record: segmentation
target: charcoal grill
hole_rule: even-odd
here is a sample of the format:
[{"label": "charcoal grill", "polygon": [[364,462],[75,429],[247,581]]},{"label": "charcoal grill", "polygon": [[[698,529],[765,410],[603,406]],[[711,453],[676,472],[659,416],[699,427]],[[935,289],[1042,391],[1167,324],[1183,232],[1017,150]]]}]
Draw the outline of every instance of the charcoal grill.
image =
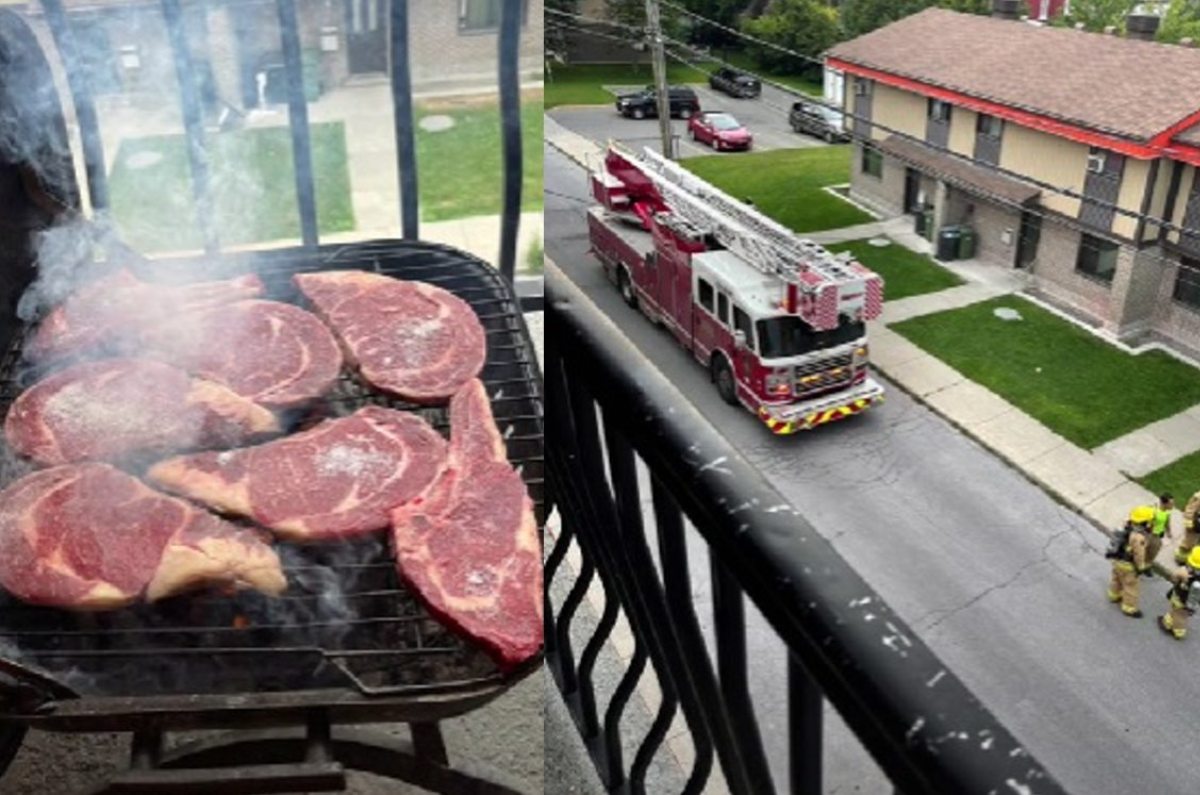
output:
[{"label": "charcoal grill", "polygon": [[[0,592],[0,774],[9,765],[28,727],[65,732],[132,731],[131,767],[111,778],[102,793],[242,793],[343,791],[348,767],[406,781],[442,793],[513,793],[518,790],[447,756],[438,722],[483,706],[541,665],[541,655],[515,670],[500,671],[486,655],[436,622],[398,579],[385,539],[375,538],[349,544],[304,547],[280,545],[290,589],[282,596],[196,594],[110,613],[85,614],[28,606]],[[515,64],[520,3],[504,0],[500,47],[501,101],[506,174],[500,272],[457,249],[417,241],[416,181],[406,45],[407,3],[391,4],[392,81],[405,239],[322,245],[318,242],[294,0],[277,0],[285,54],[302,247],[249,254],[221,253],[211,218],[201,218],[207,252],[203,258],[143,260],[104,230],[97,260],[119,259],[148,281],[174,282],[258,273],[271,299],[305,305],[290,277],[317,270],[357,269],[437,284],[473,306],[487,331],[488,355],[482,375],[511,461],[520,471],[533,498],[539,525],[545,520],[542,381],[512,281],[521,176]],[[14,153],[0,145],[0,415],[39,374],[19,354],[32,328],[15,315],[16,299],[32,280],[32,235],[80,211],[79,189],[70,177],[70,155],[61,110],[26,117],[38,149]],[[107,202],[103,154],[88,86],[74,57],[62,0],[44,0],[42,6],[64,61],[80,127],[88,193],[101,221]],[[293,430],[373,403],[420,414],[444,434],[449,426],[446,408],[413,405],[380,392],[346,373],[327,397],[284,418]],[[16,16],[0,10],[0,66],[10,80],[49,84],[49,70],[33,37]],[[161,0],[162,11],[176,52],[186,130],[194,152],[203,147],[203,133],[178,0]],[[166,732],[199,729],[237,729],[215,739],[166,752]],[[410,738],[398,739],[358,725],[399,721],[411,726]],[[65,175],[51,190],[31,175],[30,158]],[[193,181],[202,210],[208,185],[202,163],[193,162]],[[24,472],[0,454],[0,489]],[[0,115],[15,100],[0,91]]]}]

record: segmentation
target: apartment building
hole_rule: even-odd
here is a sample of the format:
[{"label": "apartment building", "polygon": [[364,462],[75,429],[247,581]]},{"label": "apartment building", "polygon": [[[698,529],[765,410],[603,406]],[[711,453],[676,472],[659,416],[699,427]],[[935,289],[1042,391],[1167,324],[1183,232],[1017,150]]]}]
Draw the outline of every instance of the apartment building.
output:
[{"label": "apartment building", "polygon": [[845,74],[843,99],[857,134],[851,190],[855,198],[885,213],[923,212],[932,216],[932,234],[947,224],[969,224],[978,232],[978,257],[999,267],[1025,269],[1032,291],[1086,322],[1133,344],[1156,340],[1191,354],[1200,353],[1200,87],[1200,49],[1153,42],[1157,17],[1130,17],[1126,37],[1038,25],[1010,17],[984,17],[931,8],[831,49],[827,66]]}]

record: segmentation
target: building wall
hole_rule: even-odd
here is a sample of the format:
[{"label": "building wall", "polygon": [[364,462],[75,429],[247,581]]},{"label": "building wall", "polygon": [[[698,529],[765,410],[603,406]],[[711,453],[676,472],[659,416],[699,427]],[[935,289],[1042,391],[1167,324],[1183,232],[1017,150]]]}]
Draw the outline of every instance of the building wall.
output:
[{"label": "building wall", "polygon": [[851,196],[882,215],[887,216],[901,214],[903,210],[905,171],[904,164],[889,157],[883,157],[882,179],[862,173],[862,144],[856,142],[852,147]]},{"label": "building wall", "polygon": [[[1083,191],[1089,147],[1012,123],[1005,123],[1000,162],[1001,168],[1079,193]],[[1080,199],[1045,191],[1041,198],[1042,206],[1070,217],[1078,216]]]},{"label": "building wall", "polygon": [[1075,267],[1082,233],[1048,217],[1042,224],[1038,254],[1030,270],[1034,278],[1034,286],[1053,299],[1098,325],[1102,325],[1108,317],[1111,300],[1111,290],[1109,285],[1076,272]]},{"label": "building wall", "polygon": [[873,127],[872,137],[877,140],[886,138],[893,134],[892,130],[904,133],[921,141],[925,139],[927,112],[927,103],[924,97],[917,94],[877,83],[874,87],[874,95],[872,99],[872,120],[888,128]]},{"label": "building wall", "polygon": [[975,258],[1001,267],[1014,267],[1021,213],[1013,208],[987,201],[952,187],[947,190],[947,208],[943,224],[971,226],[976,235]]},{"label": "building wall", "polygon": [[952,112],[948,148],[955,153],[968,157],[973,158],[975,145],[975,130],[977,113],[965,108],[955,107]]},{"label": "building wall", "polygon": [[[496,75],[497,63],[498,31],[459,31],[459,3],[455,0],[410,0],[410,57],[414,81],[443,79],[471,75]],[[521,30],[520,52],[522,73],[542,70],[544,28],[543,0],[528,0],[527,24]]]},{"label": "building wall", "polygon": [[[1119,208],[1135,213],[1140,213],[1147,188],[1151,161],[1126,158],[1122,178],[1116,203]],[[1113,217],[1112,232],[1125,238],[1133,239],[1137,230],[1138,220],[1133,217],[1119,213]]]},{"label": "building wall", "polygon": [[[1182,348],[1193,355],[1200,355],[1200,310],[1173,300],[1172,295],[1179,268],[1177,261],[1173,258],[1168,258],[1170,264],[1164,267],[1152,322],[1152,331],[1154,335],[1176,343]],[[1165,256],[1160,248],[1147,249],[1161,257]]]},{"label": "building wall", "polygon": [[[1184,166],[1172,216],[1171,223],[1175,225],[1182,225],[1187,205],[1187,200],[1191,193],[1197,170],[1194,166]],[[1176,231],[1169,231],[1166,238],[1173,243],[1179,243],[1180,234]]]}]

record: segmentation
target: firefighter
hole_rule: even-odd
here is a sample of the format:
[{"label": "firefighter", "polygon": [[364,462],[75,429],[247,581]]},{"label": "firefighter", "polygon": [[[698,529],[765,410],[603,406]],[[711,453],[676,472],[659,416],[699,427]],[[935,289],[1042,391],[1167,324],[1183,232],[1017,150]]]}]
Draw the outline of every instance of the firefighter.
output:
[{"label": "firefighter", "polygon": [[1166,493],[1160,495],[1158,506],[1154,508],[1154,518],[1148,542],[1145,567],[1140,573],[1146,573],[1153,565],[1160,551],[1165,537],[1174,537],[1170,530],[1170,522],[1171,512],[1174,507],[1173,495]]},{"label": "firefighter", "polygon": [[1178,640],[1182,640],[1186,637],[1188,619],[1195,609],[1189,604],[1192,588],[1200,588],[1200,548],[1194,548],[1189,555],[1184,566],[1176,571],[1172,578],[1172,586],[1168,593],[1169,611],[1157,619],[1161,629]]},{"label": "firefighter", "polygon": [[1140,618],[1143,614],[1138,607],[1139,593],[1139,574],[1148,571],[1146,555],[1148,542],[1155,516],[1154,507],[1141,506],[1132,510],[1128,520],[1116,539],[1116,549],[1112,551],[1112,576],[1107,594],[1109,601],[1120,604],[1123,614],[1133,618]]},{"label": "firefighter", "polygon": [[1196,491],[1187,502],[1183,511],[1184,534],[1175,555],[1176,562],[1182,565],[1187,563],[1190,553],[1200,540],[1200,530],[1197,526],[1197,515],[1200,511],[1200,491]]}]

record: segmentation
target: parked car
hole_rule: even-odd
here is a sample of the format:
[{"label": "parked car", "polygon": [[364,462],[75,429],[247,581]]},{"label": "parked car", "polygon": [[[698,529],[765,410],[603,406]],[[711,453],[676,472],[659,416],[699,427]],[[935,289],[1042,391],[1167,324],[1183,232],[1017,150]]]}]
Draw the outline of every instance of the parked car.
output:
[{"label": "parked car", "polygon": [[[657,117],[657,93],[654,86],[647,86],[643,91],[619,95],[616,101],[616,110],[624,116],[638,119]],[[690,88],[671,86],[669,90],[669,108],[671,116],[688,120],[700,111],[700,103],[695,91]]]},{"label": "parked car", "polygon": [[716,151],[742,149],[747,150],[751,149],[753,137],[749,130],[728,113],[717,111],[706,111],[698,114],[689,121],[688,128],[693,140],[709,144]]},{"label": "parked car", "polygon": [[711,88],[725,93],[737,98],[755,98],[761,94],[761,84],[759,80],[749,75],[730,68],[721,68],[710,76],[709,83]]},{"label": "parked car", "polygon": [[829,143],[844,143],[851,140],[851,136],[845,125],[844,114],[832,108],[814,103],[795,102],[789,114],[789,122],[794,132],[811,134],[824,140]]}]

